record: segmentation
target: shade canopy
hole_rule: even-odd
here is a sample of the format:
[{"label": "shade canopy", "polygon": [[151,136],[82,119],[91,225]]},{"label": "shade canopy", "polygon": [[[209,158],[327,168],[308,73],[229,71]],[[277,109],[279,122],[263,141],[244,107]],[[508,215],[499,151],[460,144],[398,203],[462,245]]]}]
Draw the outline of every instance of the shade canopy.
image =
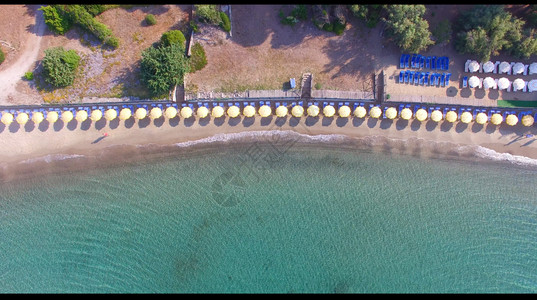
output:
[{"label": "shade canopy", "polygon": [[369,113],[370,113],[370,117],[374,118],[378,118],[380,117],[382,113],[381,109],[377,106],[373,106],[375,107],[372,107]]},{"label": "shade canopy", "polygon": [[537,63],[533,62],[535,63],[531,63],[529,67],[529,72],[530,76],[532,74],[537,74]]},{"label": "shade canopy", "polygon": [[185,119],[192,117],[193,113],[193,112],[192,108],[188,106],[185,106],[180,109],[180,116]]},{"label": "shade canopy", "polygon": [[160,118],[162,115],[162,109],[158,107],[152,107],[149,113],[149,117],[154,120]]},{"label": "shade canopy", "polygon": [[272,111],[270,106],[266,105],[262,105],[259,109],[259,115],[262,117],[267,117],[271,115]]},{"label": "shade canopy", "polygon": [[354,116],[359,118],[363,118],[365,117],[367,112],[366,113],[366,109],[362,106],[358,106],[354,111]]},{"label": "shade canopy", "polygon": [[484,124],[488,121],[488,117],[487,114],[483,113],[484,112],[479,112],[476,116],[476,123],[480,124]]},{"label": "shade canopy", "polygon": [[6,112],[2,114],[1,122],[6,125],[8,125],[12,123],[14,118],[12,114],[8,112]]},{"label": "shade canopy", "polygon": [[323,108],[323,115],[327,117],[331,117],[335,115],[335,108],[333,106],[329,105],[328,105]]},{"label": "shade canopy", "polygon": [[496,87],[496,83],[494,79],[491,77],[486,77],[483,81],[483,87],[486,89],[494,88]]},{"label": "shade canopy", "polygon": [[466,111],[461,114],[460,119],[462,123],[466,123],[467,124],[471,122],[473,118],[473,116],[470,112]]},{"label": "shade canopy", "polygon": [[525,81],[523,79],[519,78],[518,78],[513,81],[513,87],[514,91],[521,90],[523,89],[525,85]]},{"label": "shade canopy", "polygon": [[18,124],[23,125],[27,123],[29,119],[29,115],[27,113],[23,112],[17,114],[16,120]]},{"label": "shade canopy", "polygon": [[528,90],[529,92],[533,92],[533,91],[537,90],[537,80],[531,80],[528,84]]},{"label": "shade canopy", "polygon": [[62,121],[66,123],[70,122],[73,118],[74,117],[72,112],[70,111],[62,111],[61,116]]},{"label": "shade canopy", "polygon": [[287,115],[288,111],[287,107],[282,105],[281,105],[276,108],[276,116],[279,117],[285,117]]},{"label": "shade canopy", "polygon": [[474,60],[470,62],[468,66],[469,72],[477,72],[479,70],[480,66],[478,62]]},{"label": "shade canopy", "polygon": [[513,66],[512,71],[514,75],[519,74],[520,74],[524,71],[525,67],[525,65],[519,62],[518,62]]},{"label": "shade canopy", "polygon": [[436,122],[440,122],[441,121],[443,117],[443,113],[442,112],[438,110],[434,110],[431,114],[431,120],[432,120]]},{"label": "shade canopy", "polygon": [[504,77],[503,77],[498,80],[498,87],[500,90],[505,89],[507,89],[508,88],[510,83],[509,79],[508,79]]},{"label": "shade canopy", "polygon": [[135,112],[135,118],[139,120],[144,119],[147,115],[147,110],[145,108],[141,107],[139,109],[138,107],[136,111]]},{"label": "shade canopy", "polygon": [[200,118],[204,118],[208,116],[209,114],[209,110],[208,108],[204,106],[199,106],[196,111],[196,115]]},{"label": "shade canopy", "polygon": [[240,114],[240,110],[238,106],[232,105],[227,110],[227,115],[232,118],[238,117]]},{"label": "shade canopy", "polygon": [[117,116],[117,111],[114,109],[108,109],[107,111],[106,109],[105,115],[105,119],[109,121],[110,121],[114,120]]},{"label": "shade canopy", "polygon": [[518,122],[518,118],[517,116],[513,114],[509,114],[506,118],[505,120],[506,124],[511,125],[509,126],[513,126],[517,124]]},{"label": "shade canopy", "polygon": [[44,116],[42,112],[33,112],[32,115],[32,120],[35,124],[39,124],[40,123],[44,120]]},{"label": "shade canopy", "polygon": [[409,108],[403,108],[400,112],[400,117],[405,120],[410,120],[412,117],[412,110]]},{"label": "shade canopy", "polygon": [[52,123],[56,122],[59,118],[59,114],[55,111],[49,111],[47,114],[46,120],[50,123]]},{"label": "shade canopy", "polygon": [[[102,111],[98,109],[94,110],[93,109],[90,115],[90,119],[95,122],[101,119],[103,114],[102,115]],[[47,121],[48,119],[48,114],[47,116]]]},{"label": "shade canopy", "polygon": [[447,121],[452,123],[456,121],[458,116],[456,112],[454,111],[448,111],[446,114],[446,121]]},{"label": "shade canopy", "polygon": [[307,115],[310,116],[314,117],[318,116],[318,115],[320,111],[319,107],[315,105],[310,105],[307,109]]},{"label": "shade canopy", "polygon": [[220,106],[216,106],[212,108],[211,114],[214,118],[218,118],[223,116],[224,114],[224,109]]},{"label": "shade canopy", "polygon": [[397,112],[396,108],[392,107],[388,107],[390,108],[387,108],[385,112],[385,116],[389,119],[393,119],[397,116]]},{"label": "shade canopy", "polygon": [[338,109],[338,113],[340,117],[345,118],[350,116],[351,112],[350,106],[344,105]]},{"label": "shade canopy", "polygon": [[75,118],[78,122],[82,122],[86,120],[88,116],[88,114],[86,110],[78,110],[76,113]]},{"label": "shade canopy", "polygon": [[508,62],[504,61],[505,62],[501,62],[499,66],[499,70],[497,70],[501,73],[508,73],[510,71],[511,67],[511,66]]},{"label": "shade canopy", "polygon": [[174,106],[170,106],[166,108],[164,114],[167,119],[172,119],[176,117],[178,112],[178,111]]},{"label": "shade canopy", "polygon": [[522,125],[527,126],[532,126],[534,123],[534,117],[530,115],[524,115],[521,120]]},{"label": "shade canopy", "polygon": [[420,121],[420,122],[426,120],[428,115],[428,114],[426,110],[422,108],[420,108],[416,111],[415,115],[416,119]]},{"label": "shade canopy", "polygon": [[302,116],[304,112],[304,108],[303,107],[299,105],[296,105],[292,108],[291,113],[294,117],[300,117]]},{"label": "shade canopy", "polygon": [[119,119],[124,121],[128,119],[132,116],[132,112],[131,112],[130,108],[122,108],[120,111],[119,115]]},{"label": "shade canopy", "polygon": [[483,70],[484,72],[489,73],[493,71],[495,67],[494,63],[490,61],[488,61],[483,64]]},{"label": "shade canopy", "polygon": [[471,88],[475,88],[475,87],[479,86],[480,82],[480,79],[476,76],[472,76],[471,78],[470,76],[468,83]]},{"label": "shade canopy", "polygon": [[495,125],[498,125],[502,123],[503,121],[503,116],[501,114],[495,113],[491,116],[490,122]]},{"label": "shade canopy", "polygon": [[243,115],[247,117],[253,117],[255,115],[256,111],[255,112],[255,107],[251,105],[247,105],[243,110]]}]

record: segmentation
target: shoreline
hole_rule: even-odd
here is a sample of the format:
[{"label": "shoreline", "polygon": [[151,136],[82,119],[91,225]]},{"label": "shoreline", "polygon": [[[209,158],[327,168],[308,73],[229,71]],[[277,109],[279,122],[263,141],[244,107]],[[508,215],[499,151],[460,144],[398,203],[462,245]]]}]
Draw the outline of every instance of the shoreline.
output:
[{"label": "shoreline", "polygon": [[[274,141],[285,135],[289,141],[322,142],[332,146],[343,145],[347,141],[359,148],[364,147],[376,150],[429,157],[460,157],[475,160],[485,153],[476,154],[477,146],[484,147],[481,152],[494,151],[505,160],[530,161],[537,164],[537,145],[535,137],[529,138],[524,136],[529,133],[537,135],[535,126],[525,127],[520,124],[513,126],[506,125],[450,123],[446,121],[436,122],[429,120],[422,122],[417,120],[389,119],[325,117],[305,117],[297,118],[289,116],[282,118],[274,116],[264,117],[257,115],[253,117],[240,116],[233,119],[227,116],[215,119],[209,116],[203,119],[176,117],[172,119],[161,118],[153,120],[147,118],[140,120],[129,119],[123,122],[117,119],[99,125],[92,122],[65,126],[60,119],[52,126],[42,126],[46,121],[30,130],[26,127],[13,132],[5,128],[0,139],[0,181],[10,181],[17,178],[36,176],[42,173],[81,169],[96,168],[132,163],[170,154],[183,154],[222,150],[222,146],[237,144],[241,142]],[[276,132],[281,133],[274,139]]]}]

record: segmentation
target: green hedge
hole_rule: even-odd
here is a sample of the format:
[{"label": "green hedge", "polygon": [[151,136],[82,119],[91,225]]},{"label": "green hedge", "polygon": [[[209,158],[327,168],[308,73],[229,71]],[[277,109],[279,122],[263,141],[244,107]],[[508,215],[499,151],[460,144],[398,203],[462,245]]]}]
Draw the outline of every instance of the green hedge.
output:
[{"label": "green hedge", "polygon": [[5,59],[5,55],[2,49],[1,48],[0,46],[0,64],[1,64],[3,63]]},{"label": "green hedge", "polygon": [[179,30],[170,30],[170,31],[163,33],[161,37],[160,42],[162,46],[169,46],[173,44],[179,44],[184,50],[186,46],[186,38],[185,38],[183,33]]},{"label": "green hedge", "polygon": [[230,32],[231,30],[231,23],[229,18],[225,12],[220,12],[221,19],[221,23],[220,24],[221,28],[227,32]]},{"label": "green hedge", "polygon": [[59,10],[54,6],[44,6],[38,9],[42,11],[45,19],[45,23],[50,30],[58,34],[63,35],[72,27],[72,23],[70,19],[66,17],[63,10]]},{"label": "green hedge", "polygon": [[203,69],[207,64],[207,60],[205,52],[203,46],[198,42],[197,42],[193,44],[191,50],[190,63],[190,72],[195,72],[195,71]]}]

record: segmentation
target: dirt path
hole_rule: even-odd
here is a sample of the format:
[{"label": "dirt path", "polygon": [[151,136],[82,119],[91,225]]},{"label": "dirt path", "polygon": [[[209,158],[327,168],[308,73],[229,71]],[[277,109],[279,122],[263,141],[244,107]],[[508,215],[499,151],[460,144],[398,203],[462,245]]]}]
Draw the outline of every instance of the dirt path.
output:
[{"label": "dirt path", "polygon": [[25,72],[29,71],[31,67],[36,61],[38,57],[42,38],[44,33],[45,27],[43,12],[37,9],[36,13],[35,24],[36,36],[29,37],[25,44],[24,50],[13,64],[6,69],[0,72],[0,105],[9,105],[8,98],[17,92],[16,85],[21,79]]}]

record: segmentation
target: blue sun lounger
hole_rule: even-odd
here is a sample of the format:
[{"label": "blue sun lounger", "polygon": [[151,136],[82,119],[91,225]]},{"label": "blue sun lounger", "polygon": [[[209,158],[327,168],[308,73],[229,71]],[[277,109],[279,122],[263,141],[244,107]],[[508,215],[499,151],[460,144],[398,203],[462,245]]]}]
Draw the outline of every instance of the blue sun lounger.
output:
[{"label": "blue sun lounger", "polygon": [[444,65],[444,70],[446,70],[446,72],[449,68],[449,59],[450,58],[446,57],[444,59],[444,63],[443,67]]},{"label": "blue sun lounger", "polygon": [[424,68],[425,64],[425,57],[422,55],[419,56],[419,61],[420,65],[419,66],[420,68]]},{"label": "blue sun lounger", "polygon": [[445,73],[442,73],[440,79],[440,86],[443,87],[445,86]]},{"label": "blue sun lounger", "polygon": [[409,79],[410,71],[407,70],[404,75],[404,83],[408,83],[409,81]]},{"label": "blue sun lounger", "polygon": [[427,86],[429,85],[429,74],[431,73],[427,72],[426,71],[424,78],[424,85]]},{"label": "blue sun lounger", "polygon": [[403,69],[405,66],[405,61],[406,55],[404,54],[402,54],[400,58],[400,69]]},{"label": "blue sun lounger", "polygon": [[431,57],[429,56],[427,56],[425,62],[425,67],[426,69],[430,69],[431,59]]},{"label": "blue sun lounger", "polygon": [[424,84],[424,80],[425,74],[424,72],[421,72],[419,76],[419,84],[422,85]]},{"label": "blue sun lounger", "polygon": [[404,71],[401,71],[399,74],[399,81],[397,82],[402,83],[403,83],[404,79]]},{"label": "blue sun lounger", "polygon": [[448,84],[449,86],[450,80],[451,73],[447,73],[445,79],[445,85],[447,88]]},{"label": "blue sun lounger", "polygon": [[414,74],[414,83],[416,86],[419,82],[419,74],[421,73],[416,71]]},{"label": "blue sun lounger", "polygon": [[412,56],[411,65],[412,63],[412,68],[419,68],[419,58],[418,54],[413,54]]},{"label": "blue sun lounger", "polygon": [[405,68],[410,68],[410,55],[408,54],[406,54],[404,62],[405,62]]},{"label": "blue sun lounger", "polygon": [[463,77],[462,86],[463,88],[467,88],[468,86],[468,77],[466,76]]},{"label": "blue sun lounger", "polygon": [[436,56],[432,56],[431,59],[431,69],[436,70]]}]

